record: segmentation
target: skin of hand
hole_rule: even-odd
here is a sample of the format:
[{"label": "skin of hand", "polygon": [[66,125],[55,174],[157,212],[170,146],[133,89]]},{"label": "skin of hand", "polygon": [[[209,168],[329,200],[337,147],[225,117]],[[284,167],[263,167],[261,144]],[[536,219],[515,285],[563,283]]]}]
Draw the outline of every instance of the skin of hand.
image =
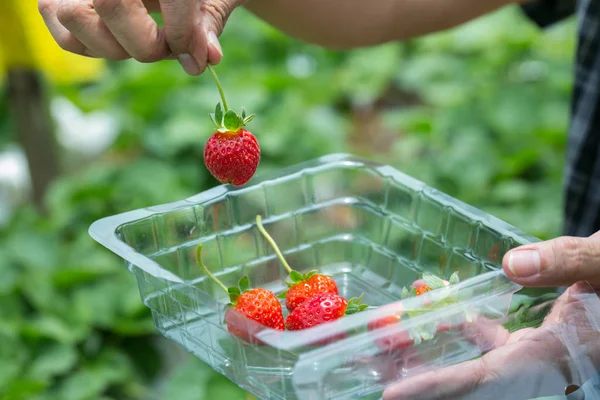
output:
[{"label": "skin of hand", "polygon": [[580,386],[600,368],[600,237],[600,232],[588,238],[564,237],[520,247],[507,253],[503,261],[503,268],[509,278],[522,285],[533,287],[571,286],[559,297],[541,327],[525,329],[509,334],[500,326],[477,331],[489,336],[487,340],[494,343],[493,350],[478,359],[440,369],[433,369],[393,384],[386,388],[383,395],[383,400],[430,399],[507,399],[515,400],[554,395],[563,395],[567,386],[572,384]]},{"label": "skin of hand", "polygon": [[350,49],[375,45],[393,41],[400,41],[455,27],[459,25],[508,5],[524,3],[530,0],[379,0],[375,1],[353,0],[251,0],[246,4],[246,8],[281,31],[293,37],[306,42],[333,49]]},{"label": "skin of hand", "polygon": [[[185,71],[194,76],[203,73],[207,63],[214,65],[219,63],[223,53],[218,39],[230,15],[237,7],[244,6],[259,17],[292,37],[325,47],[345,49],[367,46],[409,38],[450,28],[509,4],[521,3],[527,0],[380,0],[373,2],[358,0],[249,0],[211,0],[38,0],[39,11],[56,42],[67,51],[81,55],[118,61],[131,58],[147,63],[170,59],[178,59]],[[149,13],[161,13],[164,23],[164,29],[159,28]]]},{"label": "skin of hand", "polygon": [[[140,62],[149,63],[169,59],[177,59],[189,75],[200,75],[205,69],[207,64],[216,65],[221,61],[222,51],[218,38],[227,20],[235,8],[242,5],[246,0],[38,0],[39,11],[55,41],[66,51],[90,57],[103,58],[116,61],[133,58]],[[164,28],[160,28],[150,14],[160,12],[164,23]]]}]

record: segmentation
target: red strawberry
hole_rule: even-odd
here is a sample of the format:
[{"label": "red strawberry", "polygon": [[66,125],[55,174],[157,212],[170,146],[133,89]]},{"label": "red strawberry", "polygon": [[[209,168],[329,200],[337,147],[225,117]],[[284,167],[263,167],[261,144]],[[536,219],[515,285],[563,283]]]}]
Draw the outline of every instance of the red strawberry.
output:
[{"label": "red strawberry", "polygon": [[241,117],[233,110],[229,109],[219,80],[212,67],[208,66],[216,82],[222,99],[223,107],[218,103],[214,113],[211,117],[218,130],[212,135],[207,142],[204,149],[204,161],[207,168],[214,177],[220,182],[239,186],[245,184],[255,173],[261,158],[261,151],[258,141],[252,133],[243,127],[254,118],[254,114],[247,116],[243,107]]},{"label": "red strawberry", "polygon": [[292,271],[290,275],[292,282],[285,282],[290,288],[286,291],[282,292],[278,297],[285,297],[286,301],[286,307],[291,313],[297,307],[305,301],[321,294],[338,294],[338,288],[336,282],[330,277],[320,274],[316,274],[316,271],[312,271],[304,275],[301,274],[296,271]]},{"label": "red strawberry", "polygon": [[347,300],[342,296],[334,294],[320,294],[302,303],[287,317],[285,325],[288,330],[301,330],[337,320],[345,315],[349,315],[366,309],[368,306],[361,303],[362,299],[362,295],[358,298],[354,298]]},{"label": "red strawberry", "polygon": [[[237,287],[232,287],[228,288],[206,268],[202,261],[201,255],[202,245],[198,245],[197,252],[197,262],[206,274],[229,295],[231,302],[225,316],[225,322],[230,333],[240,338],[253,343],[259,343],[260,341],[254,337],[261,329],[253,324],[248,324],[246,318],[254,321],[266,327],[278,330],[284,330],[285,326],[281,303],[272,292],[262,288],[250,288],[248,277],[244,276],[240,280]],[[235,309],[238,313],[231,311]],[[240,318],[241,314],[245,318]]]},{"label": "red strawberry", "polygon": [[250,132],[244,129],[240,129],[224,132],[217,131],[211,136],[206,144],[204,151],[204,158],[206,166],[212,175],[222,183],[226,183],[238,186],[245,184],[255,173],[260,160],[261,153],[258,141]]},{"label": "red strawberry", "polygon": [[251,324],[247,324],[242,321],[231,311],[235,309],[246,317],[268,327],[279,330],[284,330],[285,326],[282,311],[282,307],[276,296],[271,292],[262,288],[257,288],[244,291],[235,300],[235,295],[231,295],[233,307],[227,310],[225,318],[228,329],[230,333],[247,341],[253,343],[259,342],[254,336],[261,330],[253,328]]},{"label": "red strawberry", "polygon": [[[385,351],[392,351],[409,347],[415,342],[411,337],[409,332],[405,330],[402,330],[376,339],[375,341],[378,347]],[[373,320],[368,323],[368,327],[369,331],[373,331],[387,327],[396,324],[400,323],[402,315],[402,311],[397,311],[392,314]],[[395,310],[402,309],[402,305],[391,304],[381,308],[386,309],[393,309]]]},{"label": "red strawberry", "polygon": [[258,229],[272,246],[280,261],[290,275],[291,282],[285,282],[289,289],[281,293],[278,297],[286,299],[286,307],[291,313],[302,303],[320,294],[339,294],[336,282],[330,277],[322,274],[318,274],[317,271],[311,271],[306,274],[302,274],[292,269],[286,261],[273,238],[268,233],[264,228],[261,221],[261,216],[257,214],[256,221]]},{"label": "red strawberry", "polygon": [[423,284],[416,288],[416,295],[419,296],[431,290],[426,284]]}]

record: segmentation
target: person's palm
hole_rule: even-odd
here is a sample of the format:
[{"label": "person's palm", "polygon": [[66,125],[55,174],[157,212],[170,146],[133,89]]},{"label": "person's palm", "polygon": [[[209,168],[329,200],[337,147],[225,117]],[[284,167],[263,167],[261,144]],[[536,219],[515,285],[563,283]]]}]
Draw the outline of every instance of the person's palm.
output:
[{"label": "person's palm", "polygon": [[[384,400],[417,399],[475,399],[514,400],[553,395],[561,395],[570,384],[579,385],[590,377],[582,372],[582,363],[590,366],[585,371],[594,374],[594,365],[600,365],[600,316],[600,300],[597,292],[584,282],[573,286],[558,299],[541,327],[523,329],[510,334],[500,325],[490,326],[488,322],[484,328],[476,330],[485,337],[478,339],[493,343],[494,349],[481,358],[451,367],[429,371],[389,386],[384,393]],[[580,364],[575,367],[572,362]]]}]

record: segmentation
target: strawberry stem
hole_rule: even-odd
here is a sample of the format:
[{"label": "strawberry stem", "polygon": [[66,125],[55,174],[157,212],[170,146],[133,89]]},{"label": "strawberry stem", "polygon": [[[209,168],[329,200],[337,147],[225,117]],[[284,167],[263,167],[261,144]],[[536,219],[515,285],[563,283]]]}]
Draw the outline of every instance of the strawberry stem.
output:
[{"label": "strawberry stem", "polygon": [[261,221],[261,216],[257,214],[256,219],[257,226],[259,230],[271,245],[272,246],[280,261],[288,273],[292,273],[292,269],[287,262],[283,256],[274,240],[264,228]]},{"label": "strawberry stem", "polygon": [[222,289],[227,293],[229,293],[228,288],[217,278],[210,272],[204,264],[202,260],[201,254],[202,250],[202,246],[200,243],[197,248],[197,261],[199,265],[206,274],[207,275]]},{"label": "strawberry stem", "polygon": [[229,108],[225,97],[224,92],[219,79],[216,73],[213,68],[209,63],[207,66],[216,83],[218,89],[220,94],[225,112],[229,111]]}]

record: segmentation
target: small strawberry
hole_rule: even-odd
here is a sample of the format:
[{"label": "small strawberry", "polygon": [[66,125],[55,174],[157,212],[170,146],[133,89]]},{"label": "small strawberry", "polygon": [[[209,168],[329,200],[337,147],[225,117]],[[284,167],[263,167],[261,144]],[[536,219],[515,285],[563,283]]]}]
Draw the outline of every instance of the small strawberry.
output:
[{"label": "small strawberry", "polygon": [[223,105],[217,104],[214,115],[210,115],[218,130],[208,139],[204,149],[204,161],[207,168],[214,177],[220,182],[239,186],[245,184],[255,173],[261,158],[261,149],[255,136],[243,127],[254,118],[254,114],[247,116],[243,107],[241,116],[234,111],[229,109],[219,80],[210,64],[208,67],[215,80],[220,93]]},{"label": "small strawberry", "polygon": [[276,296],[271,292],[262,288],[250,288],[248,277],[244,276],[240,280],[237,287],[232,287],[228,288],[206,268],[202,261],[201,255],[202,245],[198,245],[197,252],[197,262],[206,274],[229,295],[231,302],[225,316],[226,324],[229,332],[234,335],[242,339],[252,343],[260,343],[254,336],[261,330],[247,324],[237,313],[231,311],[235,310],[240,313],[245,317],[255,321],[267,327],[278,330],[284,330],[285,328],[282,306]]},{"label": "small strawberry", "polygon": [[[375,342],[379,348],[385,351],[392,351],[407,348],[413,345],[414,341],[410,334],[407,330],[401,330],[382,337],[378,337]],[[397,324],[401,322],[403,312],[401,310],[403,309],[402,304],[399,305],[391,304],[381,308],[386,309],[394,309],[393,313],[373,320],[368,323],[368,330],[373,331]]]},{"label": "small strawberry", "polygon": [[[373,331],[400,323],[403,316],[405,315],[409,318],[416,317],[431,311],[437,307],[442,307],[447,304],[451,304],[456,301],[451,297],[447,297],[446,299],[435,303],[430,299],[424,299],[422,303],[424,307],[415,309],[407,309],[401,304],[392,304],[382,307],[384,309],[390,309],[390,314],[373,320],[368,323],[368,330]],[[405,330],[398,330],[383,337],[379,337],[375,340],[377,345],[383,350],[388,351],[392,351],[409,347],[414,344],[418,344],[425,340],[429,340],[433,338],[432,332],[416,328],[411,331]],[[403,288],[401,295],[402,300],[417,296],[420,296],[430,291],[442,288],[459,283],[458,273],[453,273],[449,281],[444,280],[431,274],[424,274],[422,279],[413,282],[411,289]],[[433,332],[437,333],[447,331],[454,329],[454,325],[447,321],[441,321],[435,325]]]},{"label": "small strawberry", "polygon": [[416,288],[416,295],[419,296],[429,291],[431,291],[431,289],[428,285],[424,284],[423,284]]},{"label": "small strawberry", "polygon": [[309,328],[326,323],[334,321],[346,315],[354,314],[367,308],[367,305],[361,304],[362,300],[362,296],[348,300],[339,295],[326,293],[316,296],[300,304],[293,312],[289,314],[286,320],[285,325],[288,330],[300,330]]},{"label": "small strawberry", "polygon": [[280,261],[289,274],[291,282],[285,282],[289,289],[282,292],[278,297],[286,299],[286,308],[291,312],[302,303],[309,299],[320,294],[339,294],[336,282],[330,277],[322,274],[318,274],[317,271],[311,271],[305,274],[302,274],[292,269],[286,261],[273,238],[268,233],[264,228],[261,221],[261,216],[257,214],[256,221],[258,229],[272,246]]}]

